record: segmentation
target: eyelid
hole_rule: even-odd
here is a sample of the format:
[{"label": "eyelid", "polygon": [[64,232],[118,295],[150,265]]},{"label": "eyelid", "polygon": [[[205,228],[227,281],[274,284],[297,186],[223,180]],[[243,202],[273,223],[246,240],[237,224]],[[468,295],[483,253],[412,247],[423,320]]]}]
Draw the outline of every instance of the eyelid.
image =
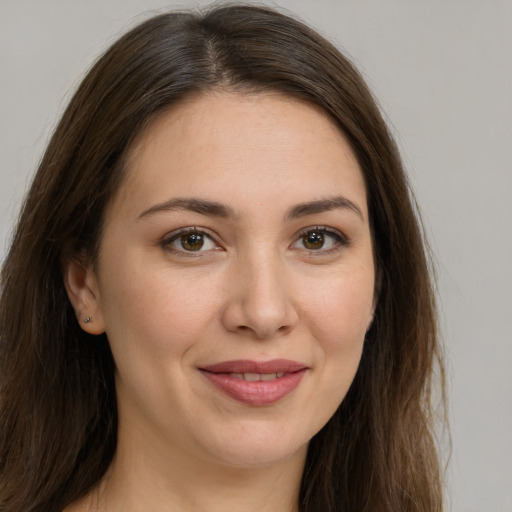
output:
[{"label": "eyelid", "polygon": [[297,248],[297,250],[302,250],[314,255],[323,255],[338,251],[350,244],[349,238],[341,231],[331,227],[318,225],[314,225],[301,229],[294,238],[295,241],[292,243],[291,248],[300,241],[300,239],[308,233],[314,231],[318,231],[332,237],[336,240],[335,246],[327,249],[320,249],[316,250],[304,248]]},{"label": "eyelid", "polygon": [[[162,248],[180,256],[193,257],[199,257],[216,250],[223,250],[222,246],[218,241],[218,237],[207,229],[195,226],[189,226],[177,229],[166,234],[159,243]],[[293,250],[300,250],[315,256],[319,256],[329,254],[340,250],[349,245],[350,241],[348,237],[341,231],[331,227],[319,225],[313,225],[302,229],[294,236],[294,240],[290,247]],[[209,238],[216,248],[203,250],[193,251],[181,250],[170,245],[181,236],[190,233],[198,233]],[[308,249],[305,247],[294,247],[304,236],[313,231],[320,232],[334,239],[334,245],[326,249],[322,248],[318,249]]]},{"label": "eyelid", "polygon": [[[217,237],[208,230],[204,228],[195,226],[187,226],[170,232],[165,235],[159,243],[162,248],[175,254],[188,257],[195,257],[204,256],[204,254],[212,251],[222,249],[222,248],[217,239]],[[175,248],[171,244],[182,236],[190,233],[198,233],[210,239],[216,247],[212,249],[193,251],[180,250]]]}]

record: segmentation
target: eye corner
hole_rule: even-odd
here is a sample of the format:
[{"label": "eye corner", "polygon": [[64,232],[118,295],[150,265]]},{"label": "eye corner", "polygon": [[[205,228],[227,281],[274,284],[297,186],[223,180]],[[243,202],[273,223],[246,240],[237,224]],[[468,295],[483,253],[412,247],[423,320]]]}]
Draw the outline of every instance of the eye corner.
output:
[{"label": "eye corner", "polygon": [[316,225],[301,229],[295,237],[295,241],[291,245],[291,249],[303,251],[313,256],[321,256],[337,252],[349,245],[350,241],[348,237],[341,231],[332,227]]},{"label": "eye corner", "polygon": [[208,231],[200,227],[195,226],[191,226],[178,229],[171,232],[164,236],[159,243],[162,249],[173,254],[183,257],[204,257],[206,254],[223,250],[222,246],[218,242],[215,236]]}]

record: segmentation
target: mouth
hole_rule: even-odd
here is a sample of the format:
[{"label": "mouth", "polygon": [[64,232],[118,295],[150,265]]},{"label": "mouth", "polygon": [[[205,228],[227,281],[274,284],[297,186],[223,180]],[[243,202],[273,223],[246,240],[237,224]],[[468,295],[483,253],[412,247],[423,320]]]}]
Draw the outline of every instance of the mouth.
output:
[{"label": "mouth", "polygon": [[254,373],[246,372],[244,373],[229,373],[225,374],[237,379],[242,379],[249,382],[264,381],[271,381],[282,377],[286,374],[284,372],[270,373]]},{"label": "mouth", "polygon": [[199,368],[202,373],[215,388],[230,398],[247,405],[258,406],[271,405],[283,399],[297,388],[309,368],[304,364],[288,360],[281,359],[262,362],[245,360],[227,361]]}]

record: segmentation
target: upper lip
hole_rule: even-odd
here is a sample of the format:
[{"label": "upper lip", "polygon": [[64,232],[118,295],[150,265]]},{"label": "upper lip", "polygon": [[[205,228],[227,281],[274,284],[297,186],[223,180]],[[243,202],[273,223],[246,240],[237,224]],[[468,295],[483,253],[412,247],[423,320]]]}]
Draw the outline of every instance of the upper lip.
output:
[{"label": "upper lip", "polygon": [[302,363],[285,359],[276,359],[265,361],[241,360],[235,360],[225,361],[214,364],[200,367],[199,369],[213,373],[255,373],[260,374],[281,373],[293,373],[308,368],[307,366]]}]

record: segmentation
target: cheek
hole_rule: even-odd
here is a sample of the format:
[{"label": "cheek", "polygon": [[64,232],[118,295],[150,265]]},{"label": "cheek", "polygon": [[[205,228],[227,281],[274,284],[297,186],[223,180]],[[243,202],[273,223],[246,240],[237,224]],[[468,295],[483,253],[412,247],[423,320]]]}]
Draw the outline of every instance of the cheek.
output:
[{"label": "cheek", "polygon": [[318,339],[323,341],[325,348],[331,350],[340,350],[345,345],[359,344],[363,339],[371,319],[373,308],[373,292],[374,284],[372,272],[354,272],[347,275],[342,275],[338,277],[333,277],[313,291],[309,290],[306,304],[308,305],[311,330],[315,333]]},{"label": "cheek", "polygon": [[[105,327],[117,369],[118,391],[123,396],[119,400],[125,404],[136,403],[136,410],[142,410],[148,416],[161,409],[161,403],[169,403],[174,390],[180,388],[184,365],[199,348],[216,309],[212,301],[216,296],[212,289],[205,289],[206,286],[216,286],[212,281],[202,283],[201,294],[194,284],[164,269],[153,268],[151,272],[130,272],[131,266],[126,265],[122,260],[118,260],[117,268],[112,270],[104,284],[102,298],[102,308],[105,318]],[[124,279],[126,275],[131,275],[131,279]]]},{"label": "cheek", "polygon": [[107,313],[107,335],[111,329],[109,337],[113,342],[117,332],[122,332],[124,339],[129,339],[134,343],[144,345],[144,349],[164,353],[170,349],[179,350],[181,345],[194,339],[208,321],[213,308],[210,297],[215,296],[203,289],[201,294],[193,290],[185,283],[166,278],[165,274],[155,278],[150,276],[146,279],[138,277],[120,285],[114,283],[110,289],[114,291],[109,294],[105,309]]},{"label": "cheek", "polygon": [[373,306],[373,279],[371,273],[354,273],[350,275],[330,280],[328,284],[324,285],[323,290],[313,294],[309,293],[309,328],[316,341],[316,359],[321,362],[323,386],[326,391],[324,400],[330,404],[328,408],[334,412],[345,396],[352,382],[360,362],[365,336],[371,317]]}]

